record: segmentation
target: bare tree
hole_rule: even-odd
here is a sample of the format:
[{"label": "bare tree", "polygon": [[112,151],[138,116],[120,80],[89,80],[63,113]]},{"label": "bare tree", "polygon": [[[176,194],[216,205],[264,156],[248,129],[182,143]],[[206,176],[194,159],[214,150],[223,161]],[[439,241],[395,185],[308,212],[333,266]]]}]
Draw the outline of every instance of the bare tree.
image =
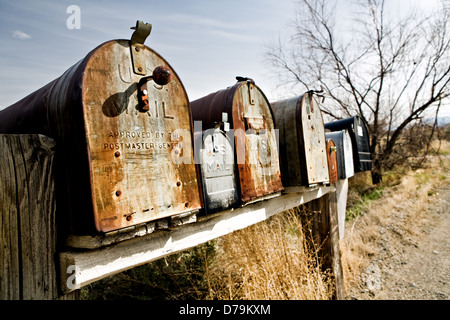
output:
[{"label": "bare tree", "polygon": [[[450,93],[450,32],[449,28],[450,8],[450,0],[443,0],[440,9],[427,16],[417,10],[401,16],[386,12],[385,0],[353,1],[349,7],[349,1],[309,0],[300,0],[292,27],[294,32],[288,41],[281,41],[268,47],[266,55],[269,61],[275,69],[281,83],[299,85],[308,90],[322,88],[327,99],[322,108],[323,113],[332,118],[338,119],[359,114],[368,125],[370,138],[370,149],[373,162],[372,177],[374,183],[381,182],[383,167],[393,153],[396,145],[405,129],[423,116],[427,109],[444,107]],[[353,8],[351,13],[346,12],[341,8]]]}]

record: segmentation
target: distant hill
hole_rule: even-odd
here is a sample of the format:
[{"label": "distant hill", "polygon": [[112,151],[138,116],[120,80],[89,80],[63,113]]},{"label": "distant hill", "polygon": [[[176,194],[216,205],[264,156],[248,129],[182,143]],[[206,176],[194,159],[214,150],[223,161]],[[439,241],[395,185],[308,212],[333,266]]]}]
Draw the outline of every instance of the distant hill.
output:
[{"label": "distant hill", "polygon": [[[440,126],[444,126],[448,124],[450,124],[450,116],[445,116],[443,117],[438,117],[438,120],[437,125]],[[425,118],[427,119],[423,119],[423,123],[428,124],[433,124],[435,119],[433,118]]]}]

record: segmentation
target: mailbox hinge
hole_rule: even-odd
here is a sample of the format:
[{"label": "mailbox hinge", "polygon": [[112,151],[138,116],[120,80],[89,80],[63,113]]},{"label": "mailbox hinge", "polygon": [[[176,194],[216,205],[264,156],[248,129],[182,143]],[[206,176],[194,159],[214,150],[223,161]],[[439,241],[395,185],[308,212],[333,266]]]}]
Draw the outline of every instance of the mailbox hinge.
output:
[{"label": "mailbox hinge", "polygon": [[145,60],[145,56],[144,43],[151,31],[152,27],[151,23],[144,23],[141,21],[136,21],[136,27],[132,27],[131,29],[135,30],[132,35],[130,42],[131,55],[132,59],[133,69],[134,73],[141,75],[146,75],[147,71]]}]

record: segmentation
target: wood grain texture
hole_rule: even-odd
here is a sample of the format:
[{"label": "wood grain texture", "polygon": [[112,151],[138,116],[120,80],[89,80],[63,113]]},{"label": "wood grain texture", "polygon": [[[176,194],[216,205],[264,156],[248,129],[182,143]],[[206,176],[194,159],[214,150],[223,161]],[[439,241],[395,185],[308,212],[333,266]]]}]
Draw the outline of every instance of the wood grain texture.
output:
[{"label": "wood grain texture", "polygon": [[345,298],[343,273],[341,261],[341,255],[339,241],[339,229],[337,211],[337,201],[336,192],[331,192],[306,204],[307,213],[301,216],[304,233],[310,236],[310,245],[318,251],[318,262],[324,271],[329,270],[333,278],[334,288],[334,298],[340,300]]},{"label": "wood grain texture", "polygon": [[54,150],[55,144],[53,140],[43,135],[0,135],[0,191],[0,299],[15,300],[54,299],[58,297],[57,271],[55,262],[56,248],[56,228],[55,223],[56,201],[54,194],[55,187],[53,174]]}]

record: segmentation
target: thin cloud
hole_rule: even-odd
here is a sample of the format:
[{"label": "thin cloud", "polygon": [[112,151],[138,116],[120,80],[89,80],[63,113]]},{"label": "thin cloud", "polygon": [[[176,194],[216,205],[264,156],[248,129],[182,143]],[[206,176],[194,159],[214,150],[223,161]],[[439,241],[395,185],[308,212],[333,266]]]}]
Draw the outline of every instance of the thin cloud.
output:
[{"label": "thin cloud", "polygon": [[24,32],[19,30],[16,30],[12,32],[12,37],[15,38],[22,40],[24,40],[31,39],[31,35],[28,34]]}]

